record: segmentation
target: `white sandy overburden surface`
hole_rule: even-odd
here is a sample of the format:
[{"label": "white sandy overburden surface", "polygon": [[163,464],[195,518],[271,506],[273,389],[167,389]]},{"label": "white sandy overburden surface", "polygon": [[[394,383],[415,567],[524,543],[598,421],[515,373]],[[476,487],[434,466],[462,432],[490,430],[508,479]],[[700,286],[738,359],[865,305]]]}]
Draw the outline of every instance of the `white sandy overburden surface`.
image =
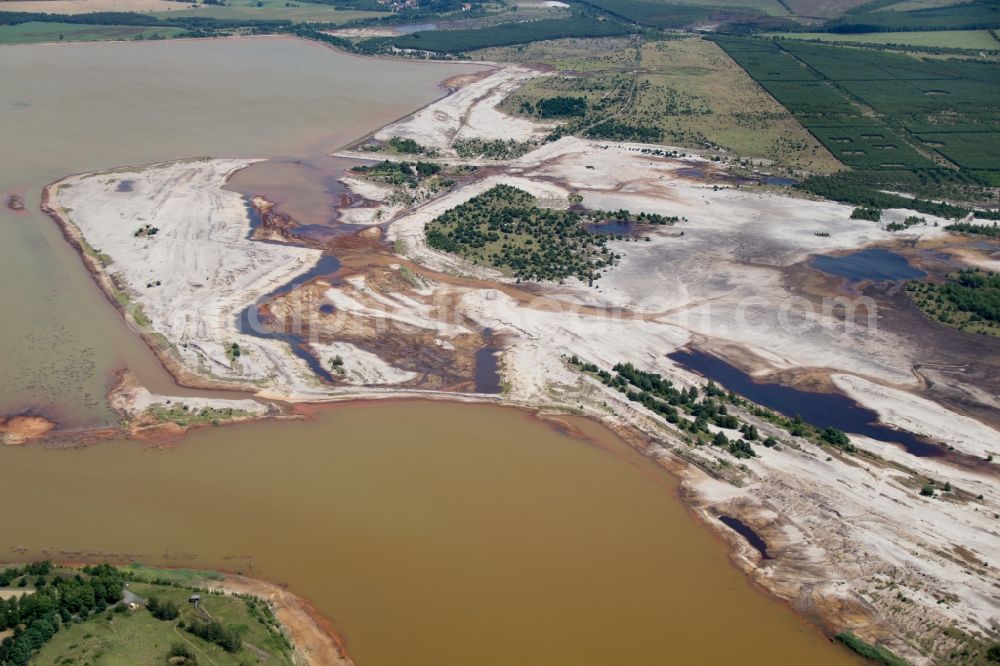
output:
[{"label": "white sandy overburden surface", "polygon": [[[313,384],[314,380],[305,364],[291,354],[286,344],[261,339],[239,333],[238,316],[260,297],[285,284],[315,265],[321,253],[313,249],[248,240],[249,220],[242,196],[221,189],[228,176],[254,160],[212,160],[179,161],[135,170],[121,170],[69,178],[57,188],[57,205],[63,208],[91,247],[112,258],[107,269],[151,321],[150,329],[165,336],[186,366],[215,377],[237,380],[252,380],[281,385]],[[235,360],[226,354],[235,342],[242,352]],[[147,226],[158,230],[154,235],[135,235]]]},{"label": "white sandy overburden surface", "polygon": [[852,375],[834,374],[831,378],[839,389],[860,403],[870,406],[878,413],[880,421],[911,432],[925,435],[934,440],[942,442],[972,456],[983,457],[991,456],[1000,457],[1000,432],[972,418],[958,414],[934,402],[891,387],[883,386]]},{"label": "white sandy overburden surface", "polygon": [[[766,532],[777,559],[766,566],[744,552],[750,574],[791,602],[851,599],[899,636],[923,636],[931,622],[985,631],[1000,620],[994,555],[1000,551],[995,474],[937,459],[918,459],[895,446],[852,435],[853,443],[899,465],[825,450],[745,413],[740,416],[782,441],[780,448],[753,447],[758,457],[738,461],[723,447],[692,445],[663,419],[568,365],[565,357],[573,353],[606,369],[620,361],[663,374],[681,387],[705,385],[703,379],[679,367],[665,355],[693,341],[714,351],[737,350],[755,356],[765,370],[816,368],[831,375],[836,386],[893,425],[930,436],[974,457],[997,452],[999,435],[988,426],[910,393],[915,352],[898,336],[882,330],[845,330],[837,318],[806,311],[781,314],[794,297],[786,271],[815,253],[847,251],[891,239],[933,237],[947,233],[932,223],[892,234],[876,223],[850,219],[851,207],[785,196],[767,188],[713,186],[687,172],[717,168],[706,159],[654,157],[648,152],[665,148],[565,137],[409,210],[383,205],[383,219],[393,218],[388,234],[410,259],[441,272],[508,283],[494,286],[424,275],[408,289],[386,290],[362,275],[322,287],[321,298],[346,319],[379,319],[432,336],[443,350],[457,337],[488,326],[505,345],[501,360],[507,402],[570,407],[619,425],[630,423],[646,433],[652,455],[697,462],[685,471],[692,501],[710,522],[721,514],[738,515]],[[299,400],[333,396],[284,343],[241,336],[235,316],[259,297],[313,266],[320,255],[314,250],[246,240],[248,222],[241,197],[220,189],[227,175],[249,160],[206,160],[67,179],[57,198],[92,246],[114,258],[110,266],[192,371],[258,381],[265,393]],[[686,218],[675,225],[650,229],[648,241],[609,243],[623,258],[591,288],[576,281],[515,291],[508,276],[427,247],[423,229],[435,217],[501,182],[523,188],[545,204],[566,205],[568,194],[580,194],[586,207],[651,212]],[[541,135],[539,126],[501,114],[494,106],[518,81],[537,74],[522,68],[502,69],[376,134],[381,140],[400,135],[447,152],[456,136],[528,139]],[[395,368],[371,352],[332,336],[310,347],[324,364],[341,355],[346,381],[359,393],[399,394],[414,374]],[[968,494],[922,498],[918,489],[927,477]],[[384,203],[386,189],[353,180],[351,188]],[[147,222],[161,230],[151,238],[133,236]],[[437,303],[452,303],[459,317],[442,317]],[[898,640],[894,646],[921,663],[911,645]],[[236,362],[225,354],[232,341],[243,351]],[[134,180],[133,192],[118,192],[121,180]],[[984,405],[996,404],[996,396],[979,396]],[[349,221],[368,221],[376,208]],[[142,405],[160,397],[137,396]]]},{"label": "white sandy overburden surface", "polygon": [[325,343],[313,342],[311,346],[313,350],[325,365],[330,366],[329,360],[339,357],[343,364],[343,379],[353,385],[381,385],[398,384],[412,380],[416,377],[416,373],[398,369],[387,363],[375,354],[366,351],[350,343],[343,342]]},{"label": "white sandy overburden surface", "polygon": [[541,138],[547,131],[548,126],[508,115],[495,108],[501,101],[529,79],[540,76],[539,72],[519,66],[511,66],[500,69],[486,77],[465,86],[454,93],[414,114],[403,121],[385,126],[373,135],[376,139],[384,141],[393,137],[410,138],[424,146],[439,149],[448,149],[456,139],[479,138],[483,139],[524,140]]}]

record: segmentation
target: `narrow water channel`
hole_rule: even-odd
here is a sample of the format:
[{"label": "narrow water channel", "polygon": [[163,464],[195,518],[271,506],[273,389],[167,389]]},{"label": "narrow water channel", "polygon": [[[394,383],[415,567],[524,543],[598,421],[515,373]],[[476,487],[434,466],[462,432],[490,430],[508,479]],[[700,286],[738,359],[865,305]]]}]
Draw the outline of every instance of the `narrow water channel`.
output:
[{"label": "narrow water channel", "polygon": [[945,455],[944,449],[907,431],[894,429],[879,422],[877,413],[860,405],[844,394],[810,392],[775,383],[759,382],[743,371],[715,356],[696,350],[684,349],[667,355],[683,367],[696,372],[708,378],[756,403],[790,417],[798,415],[807,423],[818,428],[835,427],[845,432],[863,435],[880,441],[898,444],[904,447],[907,452],[920,457],[939,457]]}]

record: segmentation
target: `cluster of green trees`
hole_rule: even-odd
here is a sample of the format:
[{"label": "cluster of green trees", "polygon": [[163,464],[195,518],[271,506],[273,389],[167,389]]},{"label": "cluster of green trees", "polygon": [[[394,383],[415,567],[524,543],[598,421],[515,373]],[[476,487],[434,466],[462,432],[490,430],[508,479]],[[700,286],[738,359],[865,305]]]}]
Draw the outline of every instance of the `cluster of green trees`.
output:
[{"label": "cluster of green trees", "polygon": [[543,119],[582,116],[586,114],[588,106],[587,99],[583,97],[571,96],[553,96],[555,97],[544,98],[536,102],[525,100],[521,103],[520,111],[526,115],[534,115]]},{"label": "cluster of green trees", "polygon": [[886,230],[890,232],[905,230],[912,226],[919,225],[926,225],[926,219],[921,217],[911,215],[906,217],[902,222],[892,222],[886,225]]},{"label": "cluster of green trees", "polygon": [[405,184],[414,186],[423,180],[441,172],[442,166],[436,163],[422,160],[414,162],[384,160],[374,165],[361,165],[352,167],[351,172],[363,175],[367,179],[392,185],[401,185]]},{"label": "cluster of green trees", "polygon": [[386,142],[386,146],[393,151],[403,154],[431,154],[432,152],[411,138],[404,138],[397,136],[393,136]]},{"label": "cluster of green trees", "polygon": [[912,282],[907,284],[907,291],[917,305],[930,317],[940,322],[963,330],[1000,336],[1000,274],[975,269],[968,269],[950,274],[944,284]]},{"label": "cluster of green trees", "polygon": [[171,621],[177,619],[180,613],[180,609],[177,603],[172,600],[160,601],[158,597],[150,597],[147,601],[146,608],[154,618],[164,621]]},{"label": "cluster of green trees", "polygon": [[14,629],[14,634],[0,642],[0,665],[25,666],[33,655],[59,631],[62,626],[76,619],[84,619],[93,613],[102,611],[121,600],[124,587],[124,577],[115,567],[105,564],[85,568],[71,579],[57,575],[51,578],[52,562],[44,561],[0,571],[0,586],[6,586],[15,580],[26,581],[33,576],[34,592],[0,601],[0,629]]},{"label": "cluster of green trees", "polygon": [[195,621],[186,626],[186,630],[204,640],[218,645],[228,652],[233,653],[239,651],[242,646],[242,640],[238,631],[232,627],[227,627],[217,620]]},{"label": "cluster of green trees", "polygon": [[454,141],[452,147],[458,156],[464,158],[482,157],[495,160],[504,160],[515,159],[525,154],[538,145],[530,141],[526,141],[495,139],[467,138]]},{"label": "cluster of green trees", "polygon": [[919,197],[938,193],[942,187],[935,186],[930,176],[925,182],[912,177],[898,176],[894,177],[890,174],[879,175],[871,170],[842,172],[826,176],[810,176],[795,186],[800,189],[821,197],[857,206],[880,209],[903,208],[911,209],[924,214],[947,218],[959,219],[974,211],[976,216],[987,219],[1000,219],[1000,213],[990,210],[972,209],[942,202],[904,196],[883,191],[883,188],[916,193]]},{"label": "cluster of green trees", "polygon": [[1000,228],[995,221],[993,225],[984,225],[966,222],[959,222],[943,227],[947,230],[962,233],[992,237],[996,237],[1000,236]]},{"label": "cluster of green trees", "polygon": [[[769,449],[777,446],[779,441],[771,435],[761,440],[757,427],[730,413],[727,405],[739,407],[758,417],[785,429],[792,436],[807,438],[852,453],[855,449],[848,436],[837,428],[827,427],[821,431],[803,422],[800,417],[787,418],[753,403],[720,387],[710,380],[703,389],[704,397],[694,385],[685,390],[675,387],[671,381],[657,374],[638,370],[630,363],[617,363],[610,372],[574,355],[568,361],[584,372],[592,373],[605,385],[619,391],[631,401],[636,402],[664,417],[666,421],[695,436],[699,442],[723,447],[736,457],[755,457],[751,442],[759,442]],[[731,430],[739,430],[741,437],[732,441],[722,432],[711,435],[710,425]]]},{"label": "cluster of green trees", "polygon": [[633,141],[647,143],[659,143],[662,139],[662,131],[659,127],[647,125],[634,125],[611,118],[592,126],[585,131],[586,137],[618,141]]},{"label": "cluster of green trees", "polygon": [[428,244],[437,249],[461,255],[473,261],[504,270],[518,278],[528,280],[562,281],[571,276],[591,284],[600,276],[600,270],[615,264],[620,257],[607,248],[607,237],[588,231],[585,227],[586,218],[578,212],[539,208],[530,193],[508,185],[499,185],[446,212],[428,224],[425,231]]},{"label": "cluster of green trees", "polygon": [[589,213],[589,217],[604,222],[610,221],[623,222],[629,222],[638,224],[663,225],[672,225],[688,218],[682,218],[678,216],[668,216],[660,214],[643,212],[638,213],[634,213],[625,209],[620,209],[616,211],[610,211],[594,210]]},{"label": "cluster of green trees", "polygon": [[855,219],[868,220],[876,222],[880,221],[882,213],[882,210],[878,208],[863,207],[859,207],[852,210],[851,219]]}]

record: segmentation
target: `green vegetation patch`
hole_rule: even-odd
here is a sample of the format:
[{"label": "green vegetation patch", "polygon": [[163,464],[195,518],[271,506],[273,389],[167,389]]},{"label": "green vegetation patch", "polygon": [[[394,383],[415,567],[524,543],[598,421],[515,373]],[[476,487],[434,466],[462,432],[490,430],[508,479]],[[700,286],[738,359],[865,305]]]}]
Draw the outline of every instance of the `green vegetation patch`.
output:
[{"label": "green vegetation patch", "polygon": [[909,666],[909,662],[896,655],[890,651],[882,647],[870,644],[857,637],[851,632],[848,631],[837,634],[836,639],[848,647],[856,653],[870,660],[889,666]]},{"label": "green vegetation patch", "polygon": [[985,225],[968,222],[960,222],[948,225],[944,228],[954,232],[985,236],[992,238],[1000,237],[1000,228],[995,221],[992,225]]},{"label": "green vegetation patch", "polygon": [[996,336],[1000,336],[1000,274],[970,269],[950,274],[945,283],[915,282],[908,283],[907,292],[922,311],[932,319],[964,331]]},{"label": "green vegetation patch", "polygon": [[588,104],[586,97],[574,96],[564,96],[560,95],[539,100],[533,106],[526,102],[522,108],[523,112],[532,113],[543,119],[582,116],[586,113]]},{"label": "green vegetation patch", "polygon": [[[595,377],[603,384],[620,392],[628,399],[663,417],[667,422],[688,433],[696,445],[708,444],[723,448],[736,458],[749,458],[757,455],[751,444],[760,441],[760,434],[756,426],[730,413],[729,407],[738,407],[746,410],[754,416],[785,429],[791,436],[807,438],[820,445],[831,447],[850,453],[857,451],[846,434],[834,427],[827,427],[821,430],[803,422],[799,416],[790,419],[758,405],[718,386],[711,380],[700,390],[696,387],[678,388],[669,380],[657,374],[639,370],[630,363],[618,363],[609,372],[574,355],[569,360],[570,364]],[[712,426],[728,430],[738,430],[742,437],[732,440],[722,431],[713,431]],[[778,441],[770,435],[761,442],[767,448],[778,446]]]},{"label": "green vegetation patch", "polygon": [[[221,577],[206,571],[153,569],[140,566],[116,567],[105,564],[75,568],[53,566],[50,561],[0,568],[0,588],[14,587],[27,593],[0,601],[0,631],[13,630],[0,644],[0,664],[7,666],[59,666],[93,664],[128,666],[135,664],[215,664],[219,666],[240,666],[251,663],[292,664],[292,648],[266,601],[247,595],[226,595],[194,586],[205,579]],[[189,601],[193,593],[201,596],[197,606]]]},{"label": "green vegetation patch", "polygon": [[[855,205],[881,209],[898,208],[912,209],[924,214],[955,219],[964,217],[970,213],[969,208],[921,198],[914,199],[884,191],[891,190],[920,193],[925,197],[973,200],[990,196],[989,182],[976,172],[961,172],[944,168],[906,170],[880,169],[847,171],[827,176],[812,176],[795,186],[818,196]],[[1000,214],[990,211],[978,210],[975,215],[989,219],[1000,219]]]},{"label": "green vegetation patch", "polygon": [[586,215],[576,212],[541,208],[530,193],[508,185],[499,185],[446,212],[428,224],[425,231],[428,244],[436,249],[460,255],[474,262],[502,270],[520,279],[561,282],[572,276],[591,284],[600,277],[600,271],[615,264],[620,257],[607,248],[607,236],[588,231],[584,224],[589,221],[598,221],[596,214]]},{"label": "green vegetation patch", "polygon": [[182,403],[168,405],[158,404],[149,407],[147,413],[160,422],[171,422],[183,426],[218,424],[225,421],[248,416],[250,414],[244,410],[228,408],[224,409],[209,408],[193,409]]},{"label": "green vegetation patch", "polygon": [[[621,39],[591,40],[564,40],[525,47],[491,50],[483,53],[484,58],[508,61],[543,63],[564,72],[560,75],[539,77],[523,85],[500,105],[505,112],[540,118],[547,103],[563,114],[563,123],[553,135],[574,134],[603,139],[663,143],[706,150],[728,149],[732,156],[770,159],[783,166],[823,173],[838,170],[841,166],[806,129],[713,42],[693,37],[672,36],[668,39],[638,41]],[[850,110],[842,95],[837,100]]]},{"label": "green vegetation patch", "polygon": [[19,44],[42,43],[65,41],[75,42],[86,41],[162,39],[177,37],[186,33],[185,29],[173,27],[152,27],[117,25],[90,25],[49,22],[28,22],[15,25],[0,25],[0,44]]},{"label": "green vegetation patch", "polygon": [[374,165],[360,165],[351,168],[352,173],[360,175],[369,180],[390,185],[415,185],[425,179],[434,176],[442,171],[442,165],[433,162],[423,161],[414,162],[384,160]]},{"label": "green vegetation patch", "polygon": [[489,28],[457,30],[439,30],[424,32],[416,32],[406,36],[392,39],[390,43],[394,48],[420,50],[444,53],[459,53],[486,48],[528,43],[537,41],[576,37],[604,37],[628,34],[632,29],[616,21],[600,19],[588,16],[577,15],[570,18],[542,20],[503,24]]},{"label": "green vegetation patch", "polygon": [[518,141],[514,139],[503,140],[499,139],[466,138],[454,141],[452,147],[458,156],[464,158],[471,158],[480,157],[495,160],[504,160],[515,159],[529,152],[536,147],[536,143],[528,141]]}]

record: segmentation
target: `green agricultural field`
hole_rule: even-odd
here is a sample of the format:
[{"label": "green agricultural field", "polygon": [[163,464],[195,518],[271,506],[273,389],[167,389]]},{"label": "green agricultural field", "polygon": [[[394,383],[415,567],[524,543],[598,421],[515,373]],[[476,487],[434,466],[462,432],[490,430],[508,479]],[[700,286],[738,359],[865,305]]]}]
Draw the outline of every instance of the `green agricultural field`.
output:
[{"label": "green agricultural field", "polygon": [[987,170],[1000,171],[1000,132],[946,132],[918,134],[918,138],[956,164],[965,169],[974,170]]},{"label": "green agricultural field", "polygon": [[782,0],[784,4],[797,16],[805,18],[834,18],[868,4],[871,0]]},{"label": "green agricultural field", "polygon": [[850,166],[860,168],[890,168],[933,167],[934,163],[909,146],[902,138],[887,128],[873,123],[855,126],[840,125],[827,127],[807,125],[812,133],[844,163]]},{"label": "green agricultural field", "polygon": [[583,0],[585,4],[626,20],[643,25],[659,28],[681,28],[709,20],[714,13],[712,9],[692,4],[670,4],[653,0]]},{"label": "green agricultural field", "polygon": [[[980,176],[989,180],[988,170],[997,170],[996,148],[1000,123],[1000,65],[996,62],[923,58],[877,50],[818,44],[804,41],[718,38],[718,42],[756,79],[797,117],[844,163],[859,168],[927,168],[950,161],[969,171],[984,171]],[[795,62],[817,78],[798,77],[790,62]]]},{"label": "green agricultural field", "polygon": [[0,25],[0,44],[23,44],[57,42],[64,41],[70,42],[170,38],[186,33],[185,29],[172,27],[149,28],[141,26],[95,25],[58,23],[28,22],[16,25]]},{"label": "green agricultural field", "polygon": [[290,20],[294,22],[319,22],[339,24],[358,19],[388,16],[386,12],[361,11],[348,9],[337,9],[333,5],[312,3],[299,0],[292,1],[282,0],[228,0],[225,6],[198,5],[193,7],[178,2],[178,9],[153,14],[160,18],[166,19],[182,17],[205,17],[223,20]]},{"label": "green agricultural field", "polygon": [[722,7],[728,9],[751,10],[757,11],[774,16],[788,16],[789,12],[779,0],[670,0],[669,4],[678,5],[688,5],[704,7],[715,9]]},{"label": "green agricultural field", "polygon": [[885,32],[853,34],[814,32],[790,33],[774,33],[765,36],[812,41],[853,43],[860,44],[895,45],[921,47],[969,49],[978,50],[1000,50],[1000,43],[993,36],[989,30],[966,30],[964,31],[939,31]]},{"label": "green agricultural field", "polygon": [[845,33],[865,33],[885,31],[979,30],[1000,28],[1000,5],[992,0],[977,0],[960,4],[943,5],[902,11],[865,11],[851,12],[825,26],[826,31]]}]

